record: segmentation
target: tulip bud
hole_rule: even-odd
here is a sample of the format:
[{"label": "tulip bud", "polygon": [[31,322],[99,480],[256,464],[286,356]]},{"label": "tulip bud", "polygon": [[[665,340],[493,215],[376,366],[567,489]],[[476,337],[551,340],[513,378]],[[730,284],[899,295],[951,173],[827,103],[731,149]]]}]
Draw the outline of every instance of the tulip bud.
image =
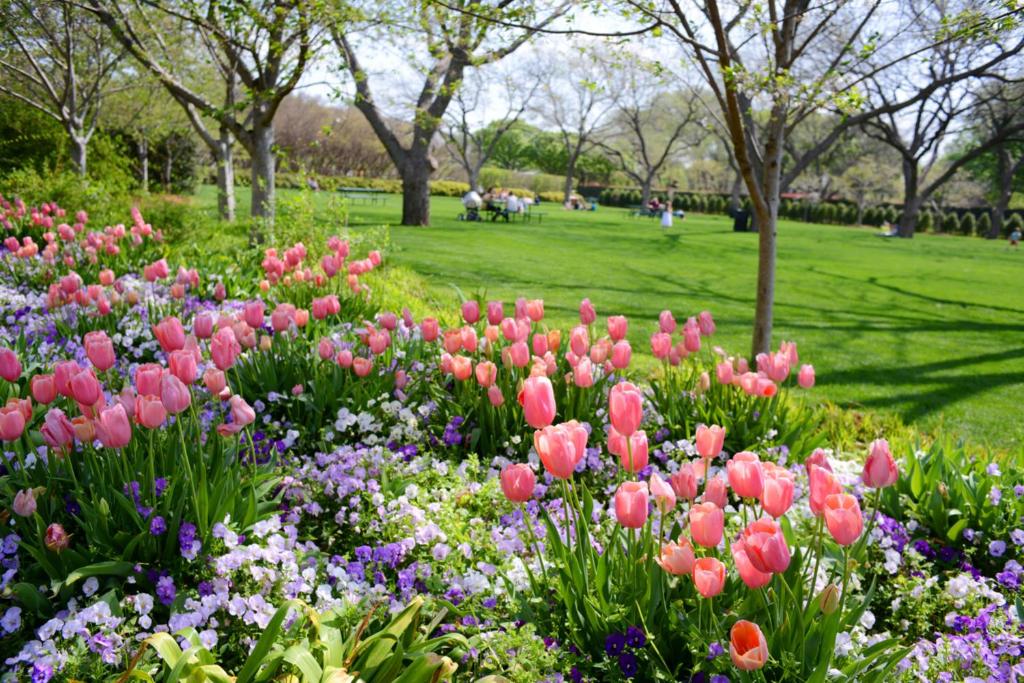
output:
[{"label": "tulip bud", "polygon": [[834,584],[830,583],[823,590],[819,597],[820,608],[823,614],[830,615],[834,613],[838,608],[840,595],[838,587]]}]

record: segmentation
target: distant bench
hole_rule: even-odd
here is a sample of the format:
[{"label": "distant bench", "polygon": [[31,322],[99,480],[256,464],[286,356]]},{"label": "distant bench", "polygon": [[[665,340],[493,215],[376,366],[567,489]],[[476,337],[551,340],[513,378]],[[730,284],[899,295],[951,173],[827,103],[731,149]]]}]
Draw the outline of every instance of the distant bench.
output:
[{"label": "distant bench", "polygon": [[379,202],[383,206],[387,201],[387,194],[384,190],[369,188],[342,187],[337,189],[343,198],[350,200],[354,204],[358,203],[376,206]]}]

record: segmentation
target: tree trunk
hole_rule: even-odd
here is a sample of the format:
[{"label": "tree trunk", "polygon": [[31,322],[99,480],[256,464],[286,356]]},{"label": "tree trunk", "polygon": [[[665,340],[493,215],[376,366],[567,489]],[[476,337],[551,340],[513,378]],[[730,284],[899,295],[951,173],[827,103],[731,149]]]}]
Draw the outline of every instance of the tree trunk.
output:
[{"label": "tree trunk", "polygon": [[165,193],[170,193],[171,191],[173,165],[172,152],[172,146],[169,137],[166,143],[165,141],[165,155],[163,167],[162,180],[163,189]]},{"label": "tree trunk", "polygon": [[480,186],[479,167],[468,167],[467,172],[468,180],[471,192],[477,190]]},{"label": "tree trunk", "polygon": [[903,209],[898,228],[898,235],[902,238],[913,238],[917,220],[923,199],[918,196],[918,169],[916,159],[904,158],[902,165],[904,182],[904,194]]},{"label": "tree trunk", "polygon": [[570,200],[573,192],[573,185],[577,155],[570,151],[569,157],[566,169],[566,174],[563,191],[563,202],[567,204]]},{"label": "tree trunk", "polygon": [[863,219],[865,210],[866,202],[864,196],[858,196],[856,206],[857,211],[855,224],[859,226],[863,224]]},{"label": "tree trunk", "polygon": [[140,138],[138,157],[139,155],[140,178],[141,186],[143,193],[148,193],[149,187],[149,177],[148,138],[144,135]]},{"label": "tree trunk", "polygon": [[1012,195],[1012,187],[1014,171],[1014,166],[1011,162],[1009,151],[1003,146],[996,150],[999,181],[998,194],[992,213],[991,227],[987,238],[992,239],[998,239],[1001,235],[1006,212]]},{"label": "tree trunk", "polygon": [[235,220],[235,204],[233,154],[233,138],[229,130],[225,127],[221,127],[220,137],[214,150],[213,149],[217,171],[218,212],[221,220],[232,222]]},{"label": "tree trunk", "polygon": [[429,226],[430,220],[430,176],[433,170],[428,156],[410,154],[404,163],[400,168],[402,180],[403,203],[402,212],[402,225],[415,226]]},{"label": "tree trunk", "polygon": [[641,200],[641,206],[646,208],[651,198],[653,179],[647,179],[641,186],[642,195]]},{"label": "tree trunk", "polygon": [[266,238],[268,233],[273,230],[275,205],[275,176],[274,133],[272,122],[263,122],[260,116],[255,116],[252,131],[252,143],[250,153],[252,165],[251,188],[251,215],[253,222],[250,238],[250,243],[262,243]]},{"label": "tree trunk", "polygon": [[777,238],[777,222],[780,197],[781,174],[786,112],[784,105],[779,104],[773,108],[769,124],[765,148],[762,186],[763,190],[762,202],[753,202],[754,214],[757,225],[759,243],[756,304],[751,357],[770,351],[772,342]]},{"label": "tree trunk", "polygon": [[739,210],[741,206],[740,197],[742,182],[742,175],[737,171],[735,174],[730,194],[729,215],[734,216]]},{"label": "tree trunk", "polygon": [[70,136],[71,144],[70,153],[72,162],[78,174],[81,178],[85,178],[87,173],[87,139],[71,132]]}]

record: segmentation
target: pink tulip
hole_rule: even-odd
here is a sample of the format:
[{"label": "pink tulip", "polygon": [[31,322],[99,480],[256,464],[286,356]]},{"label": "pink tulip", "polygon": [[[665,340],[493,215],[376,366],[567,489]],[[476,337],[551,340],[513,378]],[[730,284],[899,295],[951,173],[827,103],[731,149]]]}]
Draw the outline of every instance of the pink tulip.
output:
[{"label": "pink tulip", "polygon": [[482,387],[487,388],[491,386],[495,383],[497,375],[497,367],[493,362],[487,361],[482,361],[476,366],[475,373],[478,384]]},{"label": "pink tulip", "polygon": [[499,325],[504,317],[503,306],[502,301],[490,301],[487,305],[487,320],[490,325]]},{"label": "pink tulip", "polygon": [[114,366],[116,362],[116,357],[112,341],[103,330],[88,332],[84,337],[83,344],[88,358],[94,367],[101,371],[107,370]]},{"label": "pink tulip", "polygon": [[609,451],[619,456],[622,469],[631,473],[636,473],[647,467],[649,460],[649,447],[646,435],[643,430],[639,430],[628,437],[621,435],[612,427],[609,433]]},{"label": "pink tulip", "polygon": [[781,528],[775,521],[769,518],[762,518],[750,524],[743,533],[743,539],[747,555],[754,567],[760,572],[773,573],[781,573],[786,571],[790,563],[790,552]]},{"label": "pink tulip", "polygon": [[227,370],[234,365],[235,361],[241,352],[241,347],[234,331],[231,327],[226,327],[217,331],[213,336],[210,347],[210,351],[211,357],[216,367],[221,370]]},{"label": "pink tulip", "polygon": [[659,332],[651,336],[650,342],[653,356],[659,359],[664,359],[669,356],[672,349],[672,338],[667,332]]},{"label": "pink tulip", "polygon": [[318,354],[322,360],[329,360],[333,358],[335,351],[335,347],[329,338],[321,338],[318,344]]},{"label": "pink tulip", "polygon": [[255,419],[255,411],[242,397],[235,395],[229,401],[229,408],[233,423],[238,426],[243,427],[253,423]]},{"label": "pink tulip", "polygon": [[70,546],[70,535],[64,530],[63,526],[57,523],[52,523],[47,528],[44,535],[44,546],[49,550],[58,554]]},{"label": "pink tulip", "polygon": [[184,348],[185,342],[185,331],[179,319],[173,316],[169,316],[153,327],[153,331],[162,349],[166,353]]},{"label": "pink tulip", "polygon": [[797,377],[799,386],[805,389],[809,389],[813,387],[815,383],[815,371],[813,365],[806,364],[801,366]]},{"label": "pink tulip", "polygon": [[750,558],[744,541],[742,537],[732,543],[730,548],[734,563],[742,581],[749,589],[754,590],[761,588],[769,584],[772,578],[772,574],[760,571],[753,565]]},{"label": "pink tulip", "polygon": [[643,417],[642,398],[642,393],[636,386],[628,382],[623,382],[612,387],[609,393],[609,414],[611,423],[620,434],[628,436],[636,432],[640,425]]},{"label": "pink tulip", "polygon": [[536,482],[536,477],[529,465],[522,463],[508,465],[501,471],[500,478],[501,487],[504,494],[509,501],[519,503],[524,503],[532,498]]},{"label": "pink tulip", "polygon": [[487,395],[490,402],[494,407],[499,407],[504,404],[504,396],[500,387],[496,385],[493,385],[488,388]]},{"label": "pink tulip", "polygon": [[537,356],[542,356],[548,352],[548,339],[546,335],[541,333],[533,334],[532,345],[533,354]]},{"label": "pink tulip", "polygon": [[804,462],[805,468],[810,477],[811,466],[816,465],[822,467],[830,472],[833,471],[828,460],[826,452],[822,448],[818,448],[813,451],[811,455],[806,458]]},{"label": "pink tulip", "polygon": [[372,360],[361,357],[353,358],[352,364],[353,370],[356,375],[361,378],[368,376],[372,370],[373,364]]},{"label": "pink tulip", "polygon": [[71,444],[76,436],[73,424],[59,408],[51,408],[46,414],[43,425],[40,431],[47,445],[56,450],[62,450]]},{"label": "pink tulip", "polygon": [[265,319],[265,305],[262,300],[256,299],[245,303],[243,311],[243,317],[246,323],[251,327],[255,329],[259,329],[264,325]]},{"label": "pink tulip", "polygon": [[193,321],[193,332],[198,339],[207,339],[212,336],[215,319],[213,314],[209,312],[204,312],[197,315]]},{"label": "pink tulip", "polygon": [[719,383],[725,385],[732,384],[733,380],[733,367],[731,361],[724,361],[716,364],[716,375]]},{"label": "pink tulip", "polygon": [[669,477],[673,489],[678,497],[688,501],[692,501],[696,497],[698,488],[697,477],[695,470],[692,464],[687,462],[681,465],[678,471]]},{"label": "pink tulip", "polygon": [[589,336],[586,327],[579,325],[572,329],[570,336],[570,348],[572,352],[581,357],[587,354],[589,347]]},{"label": "pink tulip", "polygon": [[24,517],[29,517],[33,515],[37,509],[37,505],[33,489],[23,489],[16,494],[13,501],[12,510],[18,515]]},{"label": "pink tulip", "polygon": [[17,407],[11,406],[0,408],[0,440],[7,442],[17,441],[25,430],[26,422],[24,415]]},{"label": "pink tulip", "polygon": [[582,455],[578,458],[576,452],[576,446],[571,432],[561,426],[546,426],[534,432],[534,445],[540,459],[546,470],[554,477],[560,479],[569,479],[572,475],[576,465]]},{"label": "pink tulip", "polygon": [[526,301],[526,314],[529,319],[534,322],[540,322],[544,316],[544,301],[541,299],[534,299]]},{"label": "pink tulip", "polygon": [[701,336],[710,336],[714,334],[716,327],[712,316],[710,312],[705,310],[699,313],[697,319],[698,326]]},{"label": "pink tulip", "polygon": [[37,403],[46,405],[54,401],[57,395],[55,379],[53,375],[47,374],[39,374],[31,378],[30,385],[31,395]]},{"label": "pink tulip", "polygon": [[738,496],[745,498],[760,498],[764,483],[762,466],[757,455],[751,452],[744,451],[736,454],[727,462],[727,468],[729,484]]},{"label": "pink tulip", "polygon": [[827,527],[834,540],[841,546],[848,546],[855,542],[861,534],[863,529],[863,518],[858,501],[854,496],[844,493],[832,493],[825,499],[824,514]]},{"label": "pink tulip", "polygon": [[134,414],[136,423],[150,429],[155,429],[161,426],[167,418],[167,411],[158,396],[146,395],[144,396],[139,396],[135,403],[135,409]]},{"label": "pink tulip", "polygon": [[726,482],[722,477],[715,476],[710,479],[707,484],[702,498],[702,502],[706,503],[710,502],[723,509],[727,503],[728,496]]},{"label": "pink tulip", "polygon": [[176,415],[187,409],[191,404],[191,394],[188,387],[176,376],[172,374],[166,374],[162,379],[160,396],[163,404],[167,411],[172,415]]},{"label": "pink tulip", "polygon": [[593,305],[588,298],[584,298],[580,303],[579,312],[581,323],[586,326],[593,324],[596,320],[596,312]]},{"label": "pink tulip", "polygon": [[607,328],[610,336],[613,341],[618,341],[624,339],[627,333],[628,327],[628,322],[625,316],[618,315],[620,316],[610,316],[607,320]]},{"label": "pink tulip", "polygon": [[868,457],[865,463],[862,475],[862,479],[865,485],[870,488],[884,488],[890,486],[896,482],[899,476],[899,471],[886,439],[877,439],[871,443]]},{"label": "pink tulip", "polygon": [[816,465],[811,465],[810,470],[809,482],[810,496],[809,503],[812,513],[818,516],[823,514],[826,500],[830,495],[843,493],[841,487],[832,472]]},{"label": "pink tulip", "polygon": [[772,463],[763,463],[764,485],[760,500],[763,508],[768,514],[777,519],[787,512],[793,503],[795,485],[793,475],[787,470]]},{"label": "pink tulip", "polygon": [[669,310],[663,310],[659,315],[659,328],[661,333],[671,335],[675,330],[677,326],[677,323],[671,311]]},{"label": "pink tulip", "polygon": [[159,390],[160,384],[163,374],[163,368],[157,364],[143,364],[136,367],[135,374],[135,383],[136,391],[141,395],[159,395]]},{"label": "pink tulip", "polygon": [[612,344],[608,339],[601,339],[591,346],[589,354],[591,360],[594,364],[601,365],[605,362],[610,352],[611,352]]},{"label": "pink tulip", "polygon": [[339,351],[335,359],[338,365],[343,368],[347,369],[352,366],[354,359],[352,351],[346,348]]},{"label": "pink tulip", "polygon": [[119,403],[111,407],[100,411],[98,418],[95,422],[96,434],[102,445],[108,448],[119,449],[131,442],[131,426],[124,406]]},{"label": "pink tulip", "polygon": [[717,559],[712,557],[703,557],[696,560],[694,564],[692,576],[694,584],[699,594],[705,598],[711,598],[721,593],[724,587],[726,575],[725,565]]},{"label": "pink tulip", "polygon": [[614,497],[616,516],[618,523],[625,528],[641,528],[645,523],[648,517],[648,488],[646,483],[641,482],[627,481],[620,485]]},{"label": "pink tulip", "polygon": [[585,388],[593,386],[594,382],[593,371],[593,365],[588,357],[582,357],[573,368],[573,382],[578,387]]},{"label": "pink tulip", "polygon": [[620,340],[613,345],[611,359],[613,367],[620,370],[625,369],[629,365],[631,358],[631,347],[628,341],[624,340]]},{"label": "pink tulip", "polygon": [[699,329],[691,328],[687,328],[684,332],[684,339],[683,341],[685,349],[690,353],[695,353],[699,351],[701,347],[700,334]]},{"label": "pink tulip", "polygon": [[650,492],[655,501],[656,506],[661,510],[663,514],[672,509],[676,503],[676,497],[673,489],[669,483],[656,474],[652,474],[649,481]]},{"label": "pink tulip", "polygon": [[469,324],[474,324],[480,320],[480,307],[479,302],[472,300],[462,303],[461,310],[463,319]]},{"label": "pink tulip", "polygon": [[550,380],[546,377],[532,376],[524,381],[523,386],[518,396],[519,402],[523,409],[526,422],[535,429],[541,429],[552,424],[555,416],[556,408],[553,387]]},{"label": "pink tulip", "polygon": [[168,365],[170,373],[186,384],[190,384],[194,383],[198,375],[198,368],[195,354],[186,350],[178,350],[170,353],[168,359]]},{"label": "pink tulip", "polygon": [[724,525],[724,514],[722,509],[713,503],[705,502],[691,506],[688,514],[690,525],[691,535],[696,543],[704,547],[711,548],[716,547],[722,540]]},{"label": "pink tulip", "polygon": [[765,378],[759,378],[757,381],[755,392],[757,396],[769,398],[778,393],[778,387],[771,379]]},{"label": "pink tulip", "polygon": [[452,359],[452,373],[457,380],[462,381],[468,380],[473,374],[473,369],[472,360],[468,357],[460,355],[455,355]]},{"label": "pink tulip", "polygon": [[769,655],[766,640],[760,628],[754,623],[744,620],[738,620],[730,630],[730,656],[734,665],[741,670],[748,671],[761,669],[767,661]]},{"label": "pink tulip", "polygon": [[71,387],[73,398],[80,404],[86,406],[93,406],[103,398],[102,388],[93,370],[88,368],[87,370],[81,370],[71,378]]},{"label": "pink tulip", "polygon": [[662,569],[670,574],[677,576],[688,575],[692,573],[695,560],[694,550],[688,539],[680,538],[679,543],[671,542],[662,545],[659,556],[655,560]]},{"label": "pink tulip", "polygon": [[7,348],[0,348],[0,377],[10,382],[14,382],[18,380],[22,372],[22,366],[15,352]]},{"label": "pink tulip", "polygon": [[271,326],[274,331],[278,333],[288,330],[294,320],[295,310],[291,305],[285,304],[280,304],[271,314]]},{"label": "pink tulip", "polygon": [[726,433],[725,427],[714,425],[710,427],[702,424],[697,427],[695,438],[695,443],[696,449],[699,455],[704,458],[710,458],[717,457],[721,452],[724,445],[724,440]]}]

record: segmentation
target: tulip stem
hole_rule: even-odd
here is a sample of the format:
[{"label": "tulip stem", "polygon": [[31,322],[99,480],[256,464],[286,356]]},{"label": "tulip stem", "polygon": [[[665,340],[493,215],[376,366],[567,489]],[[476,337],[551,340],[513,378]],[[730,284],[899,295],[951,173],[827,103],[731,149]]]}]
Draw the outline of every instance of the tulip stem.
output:
[{"label": "tulip stem", "polygon": [[[542,552],[541,554],[539,543],[537,538],[525,503],[520,503],[524,525],[526,526],[531,545],[531,548],[538,558],[546,584],[548,580],[546,567]],[[528,565],[527,570],[529,571]]]},{"label": "tulip stem", "polygon": [[811,585],[808,594],[808,599],[804,606],[805,612],[816,592],[816,582],[820,564],[822,549],[823,516],[818,515],[817,522],[815,540],[815,561],[813,567],[813,572],[810,578]]}]

